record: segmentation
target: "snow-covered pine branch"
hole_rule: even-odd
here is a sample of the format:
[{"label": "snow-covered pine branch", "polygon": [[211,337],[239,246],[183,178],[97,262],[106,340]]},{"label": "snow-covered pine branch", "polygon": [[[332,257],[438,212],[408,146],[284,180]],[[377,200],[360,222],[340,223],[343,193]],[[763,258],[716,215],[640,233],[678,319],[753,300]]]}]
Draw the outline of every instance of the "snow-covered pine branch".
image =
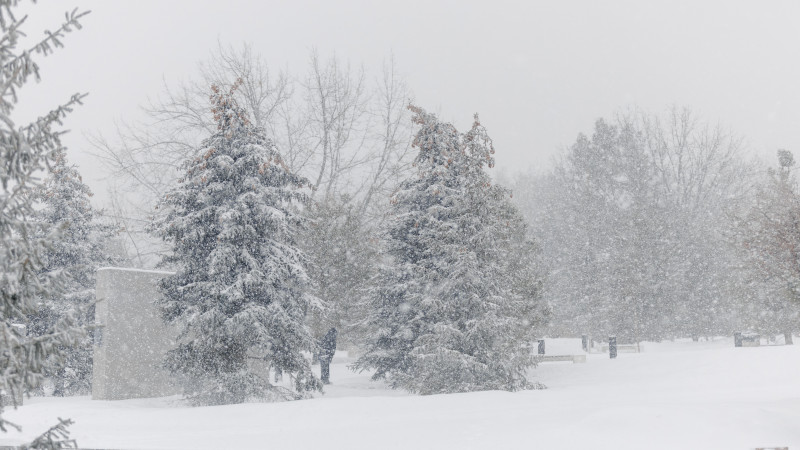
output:
[{"label": "snow-covered pine branch", "polygon": [[[48,368],[64,362],[64,349],[76,344],[85,334],[68,315],[56,320],[36,337],[27,337],[24,325],[28,316],[38,314],[40,299],[49,295],[58,295],[64,288],[65,274],[60,271],[44,272],[43,256],[61,236],[64,226],[45,223],[36,220],[33,205],[35,193],[39,186],[36,174],[51,165],[61,147],[59,133],[53,129],[75,104],[79,104],[82,96],[77,94],[67,103],[58,107],[31,124],[17,126],[11,115],[17,100],[16,89],[29,81],[31,74],[38,78],[38,67],[31,52],[17,49],[24,19],[16,19],[14,12],[20,1],[6,0],[0,2],[0,88],[3,92],[0,96],[0,415],[7,404],[16,405],[23,394],[39,386]],[[85,14],[73,11],[62,26],[33,47],[42,55],[48,54],[65,33],[79,26],[79,19]],[[0,430],[5,431],[4,421],[0,416]]]}]

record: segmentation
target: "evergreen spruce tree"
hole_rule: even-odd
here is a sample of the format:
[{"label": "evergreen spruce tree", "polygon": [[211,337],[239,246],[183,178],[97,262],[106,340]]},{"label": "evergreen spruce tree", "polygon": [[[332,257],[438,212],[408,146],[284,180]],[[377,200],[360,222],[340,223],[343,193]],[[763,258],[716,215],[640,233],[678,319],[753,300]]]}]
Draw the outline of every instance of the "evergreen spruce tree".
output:
[{"label": "evergreen spruce tree", "polygon": [[743,253],[749,272],[741,275],[751,296],[742,306],[739,326],[756,330],[765,334],[789,333],[797,331],[800,320],[800,268],[797,263],[800,258],[800,188],[794,171],[795,161],[793,154],[786,150],[777,150],[779,168],[768,170],[765,178],[756,187],[755,194],[739,218],[733,224],[732,236]]},{"label": "evergreen spruce tree", "polygon": [[[41,298],[59,293],[63,283],[63,273],[43,272],[42,254],[59,238],[60,229],[34,220],[33,197],[38,185],[37,175],[53,162],[56,152],[61,148],[60,133],[54,130],[74,105],[81,103],[82,95],[74,95],[70,101],[31,123],[20,125],[15,123],[12,113],[18,101],[17,90],[30,81],[39,77],[36,55],[48,54],[61,44],[65,33],[80,27],[79,20],[85,13],[71,12],[62,26],[31,47],[23,49],[18,48],[24,19],[14,15],[19,0],[0,0],[0,30],[4,36],[0,43],[0,74],[4,80],[0,89],[0,190],[0,431],[5,432],[9,426],[19,428],[1,418],[4,408],[10,405],[16,406],[23,393],[39,386],[44,377],[48,362],[63,363],[63,350],[81,339],[84,332],[67,316],[56,322],[45,332],[37,336],[27,336],[24,325],[28,316],[37,313]],[[45,448],[60,444],[50,439],[49,443],[35,442],[28,448]]]},{"label": "evergreen spruce tree", "polygon": [[[98,267],[117,264],[117,260],[106,253],[107,241],[114,233],[114,227],[97,222],[95,212],[90,203],[91,191],[84,183],[76,168],[67,162],[65,148],[59,148],[55,154],[55,159],[43,184],[35,191],[35,200],[42,206],[36,211],[35,218],[39,222],[53,226],[61,224],[63,228],[59,239],[52,243],[43,254],[41,271],[52,273],[63,272],[68,275],[60,294],[45,297],[36,314],[30,317],[28,333],[37,336],[43,334],[62,317],[73,314],[81,326],[88,327],[94,323],[94,304],[95,272]],[[54,369],[54,395],[88,395],[91,391],[93,333],[89,332],[79,346],[66,350],[66,363]]]},{"label": "evergreen spruce tree", "polygon": [[547,312],[541,301],[532,244],[525,236],[525,226],[519,213],[510,202],[510,192],[492,182],[484,167],[493,165],[493,149],[491,141],[477,119],[469,132],[462,135],[452,126],[416,107],[411,108],[420,127],[413,144],[420,150],[415,162],[420,177],[405,181],[394,199],[394,216],[388,228],[387,251],[392,261],[381,268],[377,288],[373,291],[371,324],[375,330],[366,352],[355,364],[356,369],[375,369],[374,379],[387,379],[392,386],[423,394],[427,394],[495,389],[514,390],[536,387],[526,379],[526,370],[535,363],[531,346],[537,327],[543,324]]},{"label": "evergreen spruce tree", "polygon": [[[234,85],[229,93],[214,87],[211,100],[218,131],[204,141],[199,156],[187,162],[185,175],[178,186],[166,194],[159,206],[166,212],[155,223],[155,229],[172,247],[172,254],[163,262],[176,268],[177,274],[164,279],[160,285],[163,296],[159,303],[164,320],[180,326],[178,346],[168,354],[165,367],[184,378],[186,397],[197,404],[239,403],[251,398],[300,398],[322,388],[303,352],[312,351],[315,344],[305,322],[306,315],[315,305],[315,299],[306,293],[308,282],[303,254],[296,248],[295,235],[305,223],[296,206],[308,203],[304,189],[308,181],[288,171],[272,141],[265,137],[263,130],[252,125],[231,95],[238,86]],[[269,373],[280,379],[284,374],[292,377],[292,390],[271,384]],[[263,366],[260,373],[250,362]]]}]

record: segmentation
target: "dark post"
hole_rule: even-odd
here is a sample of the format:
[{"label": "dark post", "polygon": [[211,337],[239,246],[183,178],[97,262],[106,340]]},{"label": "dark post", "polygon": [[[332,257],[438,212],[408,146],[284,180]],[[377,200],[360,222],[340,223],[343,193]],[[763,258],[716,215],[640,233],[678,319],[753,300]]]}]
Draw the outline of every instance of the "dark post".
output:
[{"label": "dark post", "polygon": [[581,336],[583,350],[588,352],[588,336],[584,334],[584,335]]},{"label": "dark post", "polygon": [[740,332],[735,332],[734,335],[734,339],[735,347],[742,347],[742,333]]},{"label": "dark post", "polygon": [[793,341],[792,334],[791,332],[785,332],[784,335],[785,341],[785,345],[793,345]]},{"label": "dark post", "polygon": [[617,356],[617,340],[616,336],[613,336],[609,337],[609,354],[611,359],[615,359]]},{"label": "dark post", "polygon": [[538,354],[540,355],[544,355],[545,353],[545,342],[543,339],[539,339],[541,340],[538,340]]}]

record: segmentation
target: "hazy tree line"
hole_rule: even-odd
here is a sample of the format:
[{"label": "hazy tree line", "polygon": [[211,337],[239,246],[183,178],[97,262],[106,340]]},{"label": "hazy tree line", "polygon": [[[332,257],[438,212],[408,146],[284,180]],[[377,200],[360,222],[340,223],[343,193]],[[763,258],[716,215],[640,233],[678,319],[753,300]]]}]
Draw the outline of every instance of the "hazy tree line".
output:
[{"label": "hazy tree line", "polygon": [[[95,268],[105,264],[167,267],[177,272],[160,283],[163,298],[157,302],[164,320],[180,327],[179,346],[168,355],[165,366],[182,379],[186,397],[200,404],[240,402],[252,398],[301,398],[321,388],[307,357],[316,350],[318,337],[334,325],[346,346],[363,351],[353,369],[369,370],[394,386],[422,394],[536,387],[525,375],[534,362],[530,345],[540,335],[616,335],[625,340],[655,340],[716,335],[751,329],[767,333],[794,332],[798,318],[800,206],[792,152],[780,150],[776,168],[747,160],[741,140],[734,133],[708,124],[686,109],[672,108],[663,117],[632,109],[597,121],[590,135],[580,134],[547,171],[522,173],[499,183],[488,175],[495,159],[492,141],[478,119],[465,133],[409,102],[410,95],[391,58],[378,75],[311,51],[306,74],[274,73],[248,46],[238,50],[222,47],[201,67],[196,81],[173,87],[145,108],[146,122],[123,125],[114,139],[95,138],[94,145],[116,180],[112,204],[101,221],[89,202],[89,193],[52,128],[80,96],[34,123],[18,128],[10,118],[16,99],[15,90],[38,72],[32,54],[15,49],[18,21],[10,14],[17,1],[0,1],[0,25],[11,38],[0,43],[4,92],[0,95],[1,135],[0,296],[2,303],[0,409],[52,378],[56,395],[75,395],[90,390],[92,304]],[[63,27],[33,48],[45,54],[81,18],[74,12]],[[254,359],[277,379],[289,377],[290,386],[259,376]]]},{"label": "hazy tree line", "polygon": [[797,330],[798,308],[794,274],[798,267],[795,250],[800,235],[796,234],[797,192],[791,152],[779,150],[779,168],[770,168],[746,156],[741,137],[717,125],[711,125],[686,108],[673,107],[662,115],[635,110],[622,111],[609,119],[598,119],[590,136],[582,133],[554,162],[552,170],[517,174],[511,182],[518,202],[542,248],[542,262],[547,266],[546,295],[554,314],[548,333],[558,335],[590,334],[601,339],[611,335],[630,341],[725,335],[748,330],[774,334]]}]

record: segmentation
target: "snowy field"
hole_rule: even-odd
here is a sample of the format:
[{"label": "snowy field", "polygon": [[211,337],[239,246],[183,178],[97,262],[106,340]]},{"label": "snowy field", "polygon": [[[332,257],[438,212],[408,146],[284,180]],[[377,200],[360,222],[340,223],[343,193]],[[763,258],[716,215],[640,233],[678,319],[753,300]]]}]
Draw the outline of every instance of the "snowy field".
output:
[{"label": "snowy field", "polygon": [[[206,449],[251,448],[302,449],[641,449],[752,449],[758,447],[783,446],[800,450],[800,345],[734,349],[732,339],[719,339],[709,342],[645,343],[641,354],[621,353],[616,361],[603,354],[589,354],[585,364],[545,363],[532,371],[533,377],[549,386],[547,390],[510,393],[496,391],[420,397],[386,389],[382,384],[370,382],[367,374],[354,374],[346,368],[348,360],[340,354],[332,367],[332,384],[320,398],[295,402],[188,408],[175,398],[116,401],[92,401],[87,398],[32,398],[16,411],[8,411],[7,419],[24,426],[24,433],[0,434],[0,444],[18,444],[47,428],[60,416],[74,419],[73,434],[82,448],[143,449]],[[575,353],[580,344],[575,340],[548,340],[548,354]]]}]

